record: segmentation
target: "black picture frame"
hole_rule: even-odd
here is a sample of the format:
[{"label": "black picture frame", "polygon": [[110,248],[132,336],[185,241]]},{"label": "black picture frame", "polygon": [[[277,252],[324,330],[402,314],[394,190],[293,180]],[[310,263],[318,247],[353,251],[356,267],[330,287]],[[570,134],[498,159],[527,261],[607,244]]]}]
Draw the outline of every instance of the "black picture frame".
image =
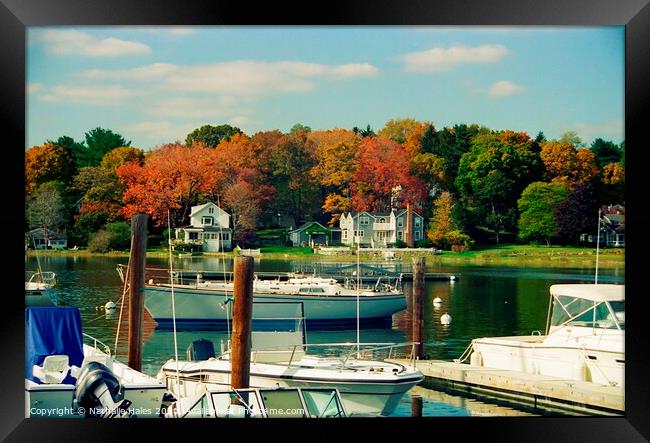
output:
[{"label": "black picture frame", "polygon": [[[10,271],[4,280],[12,283],[4,291],[0,338],[3,358],[0,364],[0,437],[12,441],[131,440],[134,429],[150,440],[164,434],[166,438],[245,438],[311,439],[317,436],[348,439],[376,435],[386,438],[415,439],[479,438],[491,441],[585,441],[594,442],[646,441],[650,438],[648,364],[647,316],[643,300],[643,252],[649,250],[646,229],[650,224],[644,208],[645,185],[642,179],[650,148],[641,136],[643,111],[647,111],[650,52],[646,45],[650,40],[650,7],[647,0],[571,0],[559,2],[541,2],[533,0],[448,0],[432,2],[417,1],[327,2],[316,5],[281,6],[275,3],[228,2],[197,0],[176,1],[112,0],[2,0],[0,7],[1,59],[3,76],[0,107],[9,139],[5,141],[2,177],[5,201],[12,204],[0,214],[7,245],[5,256]],[[25,39],[27,26],[54,25],[422,25],[583,26],[626,25],[625,87],[626,188],[626,266],[627,308],[625,417],[435,418],[350,419],[342,421],[272,421],[156,420],[105,420],[25,419],[23,386],[24,338],[24,304],[19,295],[19,281],[12,271],[23,247],[24,199],[19,188],[24,182],[24,157],[20,152],[25,136]]]}]

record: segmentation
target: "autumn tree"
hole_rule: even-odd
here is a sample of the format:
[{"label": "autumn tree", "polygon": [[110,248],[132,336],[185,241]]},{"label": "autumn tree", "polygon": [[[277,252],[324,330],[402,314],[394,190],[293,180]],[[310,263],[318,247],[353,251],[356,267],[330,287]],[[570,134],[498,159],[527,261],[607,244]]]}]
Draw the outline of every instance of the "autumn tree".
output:
[{"label": "autumn tree", "polygon": [[325,213],[332,214],[328,224],[334,225],[338,220],[341,213],[349,211],[351,207],[351,186],[357,167],[357,161],[359,153],[359,139],[353,131],[342,129],[335,129],[326,131],[312,131],[308,137],[315,144],[315,157],[316,161],[311,171],[312,176],[321,187],[321,200],[324,201],[322,208]]},{"label": "autumn tree", "polygon": [[420,122],[412,118],[405,118],[401,119],[391,119],[387,121],[382,129],[376,135],[387,138],[404,145],[411,133],[419,134],[419,138],[420,138],[425,129],[430,125],[428,122]]},{"label": "autumn tree", "polygon": [[123,197],[125,203],[124,214],[127,219],[137,212],[149,214],[155,226],[163,226],[167,224],[167,210],[171,210],[172,222],[176,227],[189,223],[189,216],[192,206],[201,203],[204,196],[213,191],[220,178],[217,170],[214,166],[213,150],[202,145],[192,145],[188,147],[178,144],[166,144],[150,152],[142,166],[135,163],[127,163],[119,167],[116,172],[121,181],[126,187]]},{"label": "autumn tree", "polygon": [[186,136],[185,144],[189,146],[195,143],[202,143],[207,146],[213,148],[217,146],[223,141],[229,140],[233,135],[242,133],[241,129],[227,124],[217,125],[219,126],[204,125],[195,129]]},{"label": "autumn tree", "polygon": [[578,183],[587,183],[597,178],[598,174],[598,170],[595,161],[593,152],[588,149],[576,149],[574,145],[570,143],[550,141],[541,145],[541,150],[540,154],[545,168],[545,179],[564,183],[571,185]]},{"label": "autumn tree", "polygon": [[69,150],[55,145],[51,143],[47,143],[41,146],[35,146],[29,149],[25,153],[25,179],[26,193],[30,194],[39,186],[47,182],[58,181],[65,183],[70,182],[76,171],[73,158]]},{"label": "autumn tree", "polygon": [[427,234],[428,239],[437,247],[443,249],[465,250],[471,244],[471,240],[469,236],[461,232],[457,223],[453,215],[454,209],[454,200],[452,194],[447,191],[443,191],[436,199],[434,203],[433,214]]},{"label": "autumn tree", "polygon": [[427,189],[423,182],[411,173],[411,167],[409,158],[403,146],[391,140],[381,137],[366,137],[360,142],[358,168],[354,176],[352,202],[353,208],[358,211],[374,211],[381,212],[390,210],[392,192],[394,188],[401,186],[403,204],[412,203],[419,209],[427,197]]},{"label": "autumn tree", "polygon": [[144,151],[134,147],[118,147],[106,153],[101,162],[101,167],[110,171],[115,172],[119,166],[127,163],[134,162],[140,165],[142,165],[144,161]]},{"label": "autumn tree", "polygon": [[547,246],[551,246],[551,238],[558,235],[558,228],[555,218],[555,214],[558,207],[566,199],[568,192],[566,187],[561,184],[557,183],[533,182],[522,192],[521,197],[518,201],[520,215],[518,223],[519,229],[519,237],[525,240],[536,239],[545,239]]}]

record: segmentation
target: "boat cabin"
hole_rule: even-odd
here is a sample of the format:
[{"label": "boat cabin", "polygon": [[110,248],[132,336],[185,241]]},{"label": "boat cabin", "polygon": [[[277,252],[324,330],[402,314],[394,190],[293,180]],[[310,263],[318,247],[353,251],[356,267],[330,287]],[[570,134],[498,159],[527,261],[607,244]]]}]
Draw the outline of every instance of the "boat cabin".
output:
[{"label": "boat cabin", "polygon": [[551,286],[550,290],[551,298],[551,304],[549,308],[549,318],[547,324],[547,334],[568,326],[624,330],[625,322],[625,302],[623,285],[603,284],[560,284]]}]

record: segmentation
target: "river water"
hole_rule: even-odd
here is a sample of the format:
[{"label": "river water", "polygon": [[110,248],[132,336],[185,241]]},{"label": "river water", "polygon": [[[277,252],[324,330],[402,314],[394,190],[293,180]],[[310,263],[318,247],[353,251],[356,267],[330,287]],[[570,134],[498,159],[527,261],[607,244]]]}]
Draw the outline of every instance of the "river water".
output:
[{"label": "river water", "polygon": [[[487,336],[527,335],[534,331],[544,331],[548,309],[550,285],[561,283],[588,283],[594,281],[595,268],[519,267],[489,266],[427,266],[426,271],[433,273],[449,273],[458,276],[457,281],[426,281],[424,311],[424,352],[428,358],[450,361],[461,356],[473,338]],[[84,331],[114,348],[120,315],[119,302],[124,288],[116,270],[118,264],[127,264],[127,258],[71,256],[43,256],[38,258],[42,270],[56,272],[58,280],[58,304],[64,306],[75,306],[80,309]],[[421,409],[422,416],[529,415],[526,411],[451,395],[418,386],[402,399],[394,416],[409,416],[420,413],[412,411]],[[171,331],[156,329],[151,322],[145,332],[142,371],[154,376],[162,364],[174,355],[173,335]],[[411,340],[411,312],[407,309],[393,316],[392,327],[360,330],[360,342],[403,343]],[[227,259],[200,257],[174,259],[174,269],[232,270],[232,261]],[[217,351],[222,340],[227,340],[227,333],[220,331],[182,331],[177,334],[179,357],[184,357],[186,349],[193,340],[204,338],[212,340]],[[332,329],[325,331],[307,331],[307,343],[356,342],[356,330]],[[255,258],[255,271],[286,272],[306,269],[314,263],[259,259]],[[599,283],[624,283],[624,270],[622,266],[614,269],[599,269]],[[168,268],[168,260],[162,258],[147,258],[147,267]],[[122,325],[117,355],[120,360],[126,361],[123,336],[126,328]],[[102,306],[109,301],[117,302],[118,308],[112,315],[105,312]],[[26,270],[35,270],[39,266],[34,255],[26,258]],[[450,325],[441,325],[439,317],[447,312],[453,318]],[[410,306],[412,283],[404,282],[403,286]],[[438,296],[443,303],[435,306],[433,301]]]}]

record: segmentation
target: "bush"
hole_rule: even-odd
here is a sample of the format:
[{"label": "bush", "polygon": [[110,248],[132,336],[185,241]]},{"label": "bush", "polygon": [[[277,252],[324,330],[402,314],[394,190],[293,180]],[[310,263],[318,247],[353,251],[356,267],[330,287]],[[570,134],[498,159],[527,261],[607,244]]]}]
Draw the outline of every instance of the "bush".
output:
[{"label": "bush", "polygon": [[130,248],[131,236],[131,228],[129,224],[125,222],[107,223],[106,229],[110,234],[110,248],[114,250],[121,250]]},{"label": "bush", "polygon": [[429,248],[433,246],[432,242],[430,240],[426,239],[422,240],[420,240],[415,243],[415,246],[418,248]]},{"label": "bush", "polygon": [[111,234],[105,230],[101,230],[93,234],[92,234],[88,243],[88,249],[92,252],[105,253],[110,250],[110,240]]},{"label": "bush", "polygon": [[398,248],[406,248],[407,246],[407,245],[404,241],[400,240],[397,240],[395,244],[395,247]]}]

